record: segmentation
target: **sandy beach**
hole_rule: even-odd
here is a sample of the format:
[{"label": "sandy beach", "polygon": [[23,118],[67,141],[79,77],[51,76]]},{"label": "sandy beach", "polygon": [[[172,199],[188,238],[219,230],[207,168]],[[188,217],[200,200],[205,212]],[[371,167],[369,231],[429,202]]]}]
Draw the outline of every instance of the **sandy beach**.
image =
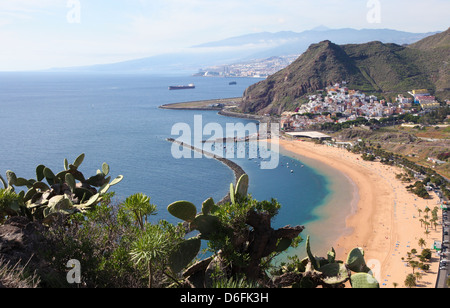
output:
[{"label": "sandy beach", "polygon": [[[403,183],[394,176],[403,171],[397,167],[386,166],[378,162],[363,161],[359,155],[351,153],[344,149],[301,141],[279,140],[281,148],[289,152],[318,161],[345,174],[357,186],[357,196],[349,196],[348,203],[355,202],[353,208],[346,217],[346,229],[334,245],[339,260],[345,260],[349,251],[356,247],[362,247],[365,252],[366,263],[372,269],[382,288],[405,287],[404,282],[408,274],[413,273],[413,269],[407,263],[408,252],[415,248],[420,255],[422,248],[430,248],[435,240],[441,240],[442,233],[439,224],[436,231],[434,226],[430,226],[428,236],[420,221],[426,213],[419,213],[418,209],[424,211],[427,206],[432,210],[436,205],[436,195],[433,199],[425,200],[407,191],[405,187],[410,184]],[[429,270],[425,272],[416,268],[414,271],[422,274],[417,283],[417,288],[434,288],[436,283],[438,267],[438,259],[433,250],[433,257]],[[421,248],[418,243],[422,237],[427,244]]]}]

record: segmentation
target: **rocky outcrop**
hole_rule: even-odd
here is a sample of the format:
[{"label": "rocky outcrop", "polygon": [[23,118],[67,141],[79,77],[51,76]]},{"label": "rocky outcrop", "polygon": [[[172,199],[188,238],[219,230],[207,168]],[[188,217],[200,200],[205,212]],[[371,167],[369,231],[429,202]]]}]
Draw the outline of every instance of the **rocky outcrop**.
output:
[{"label": "rocky outcrop", "polygon": [[[2,225],[0,225],[0,259],[3,266],[26,268],[26,271],[31,274],[40,272],[47,273],[51,272],[49,265],[40,255],[49,245],[43,234],[45,227],[38,223],[34,222],[30,222],[27,218],[18,216],[10,218]],[[0,276],[0,287],[11,287],[10,283],[2,282]]]}]

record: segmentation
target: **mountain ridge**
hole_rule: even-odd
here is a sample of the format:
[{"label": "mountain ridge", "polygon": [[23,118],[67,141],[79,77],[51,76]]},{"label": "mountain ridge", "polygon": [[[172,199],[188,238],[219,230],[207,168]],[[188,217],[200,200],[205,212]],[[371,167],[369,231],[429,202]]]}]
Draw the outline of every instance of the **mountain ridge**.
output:
[{"label": "mountain ridge", "polygon": [[427,88],[437,96],[447,97],[450,88],[448,74],[448,62],[450,58],[449,48],[446,44],[450,35],[450,28],[447,31],[430,36],[410,46],[402,46],[395,44],[376,41],[360,44],[352,44],[338,45],[327,40],[312,45],[295,61],[291,65],[260,82],[248,88],[243,95],[242,111],[247,113],[270,114],[279,114],[284,111],[294,108],[298,104],[297,100],[305,94],[319,90],[340,81],[347,81],[350,88],[368,92],[376,92],[381,94],[392,93],[403,93],[416,88]]},{"label": "mountain ridge", "polygon": [[275,56],[283,56],[303,53],[311,44],[332,37],[335,43],[359,43],[374,40],[380,40],[384,42],[395,42],[401,44],[415,42],[429,35],[429,33],[412,33],[386,29],[363,29],[359,30],[347,28],[341,29],[326,29],[320,26],[318,29],[308,30],[302,32],[282,31],[273,33],[269,32],[261,32],[234,37],[219,41],[193,46],[180,52],[158,55],[114,63],[50,69],[54,71],[101,72],[147,72],[152,73],[183,72],[196,73],[201,67],[234,63],[244,61],[267,58]]}]

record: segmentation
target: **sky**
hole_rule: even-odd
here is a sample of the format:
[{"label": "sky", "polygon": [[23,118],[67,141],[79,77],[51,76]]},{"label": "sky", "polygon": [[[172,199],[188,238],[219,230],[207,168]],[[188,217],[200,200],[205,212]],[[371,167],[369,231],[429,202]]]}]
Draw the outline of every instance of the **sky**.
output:
[{"label": "sky", "polygon": [[251,33],[287,31],[302,32],[322,25],[334,29],[342,28],[367,29],[385,28],[418,33],[445,31],[449,26],[450,0],[264,0],[81,0],[0,0],[0,71],[32,70],[119,62],[132,59],[137,59],[160,54],[183,51],[195,45]]}]

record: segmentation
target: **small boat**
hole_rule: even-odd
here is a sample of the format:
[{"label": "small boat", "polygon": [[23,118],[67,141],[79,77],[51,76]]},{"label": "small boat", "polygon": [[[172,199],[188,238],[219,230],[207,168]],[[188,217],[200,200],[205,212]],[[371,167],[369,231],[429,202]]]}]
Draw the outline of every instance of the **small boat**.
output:
[{"label": "small boat", "polygon": [[195,89],[195,85],[194,84],[191,84],[187,85],[183,85],[173,86],[169,86],[169,90],[174,90],[191,89]]},{"label": "small boat", "polygon": [[238,83],[235,81],[231,81],[233,82],[229,82],[229,85],[235,85]]}]

